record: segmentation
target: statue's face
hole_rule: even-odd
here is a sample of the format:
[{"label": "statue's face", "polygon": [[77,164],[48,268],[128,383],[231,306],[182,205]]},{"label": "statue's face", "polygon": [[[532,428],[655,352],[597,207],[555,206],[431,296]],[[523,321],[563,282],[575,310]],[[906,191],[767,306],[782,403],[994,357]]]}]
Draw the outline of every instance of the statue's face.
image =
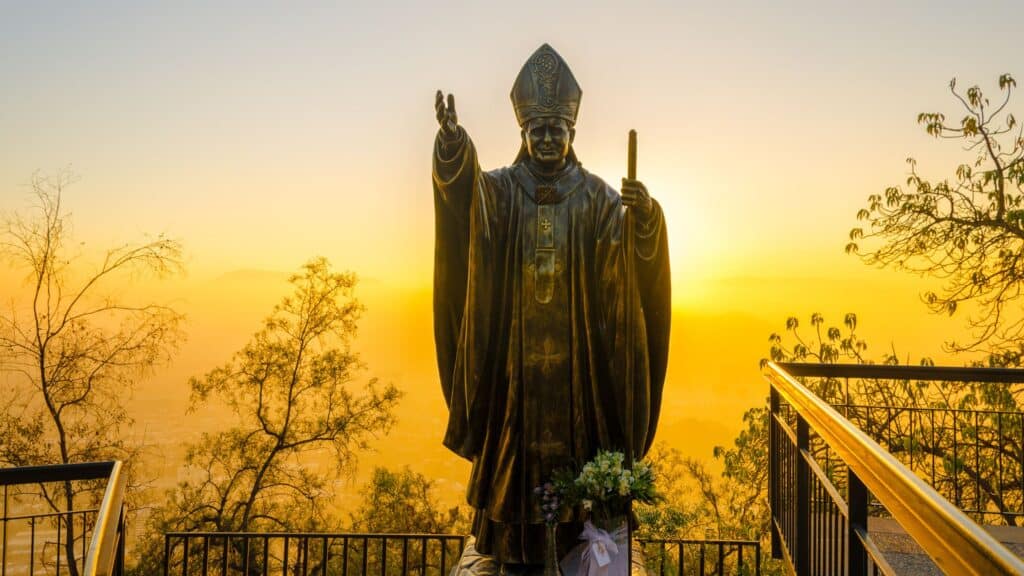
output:
[{"label": "statue's face", "polygon": [[568,155],[575,133],[574,129],[565,119],[552,117],[530,120],[523,128],[523,135],[528,154],[533,161],[545,167],[556,168],[561,166]]}]

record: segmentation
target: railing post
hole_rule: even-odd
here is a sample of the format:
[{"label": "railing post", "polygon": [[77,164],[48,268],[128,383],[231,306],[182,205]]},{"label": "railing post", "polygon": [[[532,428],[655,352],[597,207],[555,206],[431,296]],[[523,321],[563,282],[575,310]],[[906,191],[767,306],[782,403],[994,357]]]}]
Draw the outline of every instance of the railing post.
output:
[{"label": "railing post", "polygon": [[846,538],[848,547],[847,562],[847,576],[866,576],[868,572],[867,554],[858,532],[867,533],[868,511],[869,502],[867,488],[851,469],[848,473],[848,512]]},{"label": "railing post", "polygon": [[780,405],[779,393],[772,384],[770,388],[768,423],[768,451],[769,455],[768,470],[768,492],[770,512],[770,532],[772,558],[779,559],[783,558],[781,543],[777,529],[777,521],[780,510],[779,499],[778,476],[780,472],[779,467],[779,441],[775,418],[779,411]]},{"label": "railing post", "polygon": [[6,576],[8,541],[8,486],[4,484],[3,491],[3,512],[2,525],[0,525],[0,530],[2,530],[2,553],[2,558],[0,558],[0,575]]},{"label": "railing post", "polygon": [[811,510],[810,487],[810,468],[806,459],[809,452],[809,425],[802,415],[798,414],[797,418],[796,477],[797,486],[796,503],[796,549],[795,568],[797,576],[810,576],[810,518]]},{"label": "railing post", "polygon": [[127,534],[127,521],[125,513],[124,505],[122,505],[120,515],[118,533],[119,533],[116,553],[115,576],[123,576],[125,571],[125,550]]}]

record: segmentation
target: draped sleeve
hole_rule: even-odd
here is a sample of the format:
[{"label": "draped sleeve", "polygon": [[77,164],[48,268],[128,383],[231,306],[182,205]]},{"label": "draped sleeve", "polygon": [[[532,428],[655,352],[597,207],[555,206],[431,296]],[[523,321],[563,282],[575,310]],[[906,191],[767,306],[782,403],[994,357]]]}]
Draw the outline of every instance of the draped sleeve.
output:
[{"label": "draped sleeve", "polygon": [[471,460],[478,456],[489,411],[500,393],[494,389],[497,381],[493,373],[504,366],[500,352],[508,338],[499,325],[503,303],[500,293],[505,276],[503,221],[507,226],[508,210],[501,202],[509,194],[500,169],[497,174],[480,171],[474,144],[460,126],[455,137],[448,140],[440,133],[435,142],[433,160],[433,182],[435,205],[435,251],[433,296],[435,345],[442,390],[449,412],[444,444],[459,455]]},{"label": "draped sleeve", "polygon": [[439,131],[435,141],[433,155],[433,183],[435,210],[435,250],[433,304],[436,353],[443,394],[446,402],[451,410],[453,373],[467,289],[470,222],[470,211],[473,193],[481,176],[475,147],[461,125],[455,138],[448,139]]},{"label": "draped sleeve", "polygon": [[[617,449],[629,449],[635,459],[642,458],[650,448],[657,428],[667,367],[671,311],[671,291],[667,233],[662,209],[655,201],[645,220],[634,222],[633,269],[628,271],[623,240],[625,215],[619,194],[610,188],[607,194],[611,199],[598,213],[595,258],[597,266],[596,274],[600,283],[601,322],[608,348],[607,369],[612,376],[612,402],[615,406]],[[633,354],[634,373],[632,381],[627,381],[625,371],[627,354]],[[626,293],[626,274],[634,274],[632,293]],[[626,326],[627,306],[632,308],[632,326]],[[632,332],[632,349],[628,349],[628,332]],[[630,415],[626,410],[630,405],[633,409]]]},{"label": "draped sleeve", "polygon": [[646,410],[648,414],[646,431],[637,431],[644,436],[636,445],[638,459],[644,456],[651,447],[658,422],[662,398],[663,388],[667,370],[671,316],[671,285],[668,244],[664,214],[659,204],[652,199],[652,208],[645,222],[637,222],[634,228],[635,267],[637,294],[643,314],[648,373],[650,380]]}]

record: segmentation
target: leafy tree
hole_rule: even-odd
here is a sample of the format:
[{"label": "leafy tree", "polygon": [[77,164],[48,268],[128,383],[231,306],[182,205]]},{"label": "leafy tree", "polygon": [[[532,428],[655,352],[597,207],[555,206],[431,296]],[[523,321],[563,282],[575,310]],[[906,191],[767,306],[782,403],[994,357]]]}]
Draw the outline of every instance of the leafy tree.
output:
[{"label": "leafy tree", "polygon": [[[648,457],[654,464],[657,476],[657,488],[666,498],[656,505],[636,505],[635,509],[640,523],[639,538],[681,538],[762,541],[762,550],[768,550],[769,526],[770,518],[767,497],[767,407],[756,407],[745,411],[743,418],[745,426],[730,447],[715,446],[714,457],[723,466],[720,475],[716,476],[703,461],[682,455],[679,450],[657,446]],[[648,565],[658,569],[664,563],[671,573],[676,559],[672,553],[658,559],[659,549],[649,549]],[[766,554],[762,558],[761,572],[767,575],[782,574],[781,566]],[[741,573],[731,563],[736,562],[735,549],[726,548],[722,560],[725,573]],[[685,573],[690,566],[695,571],[700,564],[697,549],[684,550]],[[710,571],[715,569],[713,556],[704,559]]]},{"label": "leafy tree", "polygon": [[[407,467],[397,471],[392,471],[382,467],[375,468],[372,480],[361,489],[362,501],[355,513],[351,515],[351,527],[354,532],[370,533],[439,534],[469,534],[470,518],[464,509],[457,506],[446,509],[440,508],[433,495],[434,482]],[[446,565],[451,566],[460,556],[462,550],[458,549],[457,541],[440,542],[410,541],[404,550],[393,541],[386,558],[387,566],[382,569],[380,564],[385,561],[378,546],[356,547],[350,549],[350,566],[360,566],[363,560],[361,555],[366,554],[367,574],[397,574],[406,568],[410,574],[440,572],[442,566],[441,547],[445,547]],[[340,564],[330,567],[341,573]]]},{"label": "leafy tree", "polygon": [[[170,307],[150,302],[136,302],[133,294],[122,295],[125,280],[141,274],[167,275],[181,267],[181,245],[167,237],[109,248],[94,266],[74,246],[70,218],[62,204],[62,194],[73,179],[67,173],[52,177],[37,175],[31,180],[36,202],[32,216],[12,215],[0,231],[0,254],[17,270],[25,271],[26,300],[12,301],[9,311],[0,314],[0,372],[6,379],[0,409],[0,465],[19,466],[123,459],[131,467],[142,446],[126,434],[133,421],[123,405],[137,377],[167,359],[179,341],[182,316]],[[57,482],[38,486],[38,493],[53,512],[81,508],[84,501],[91,506],[101,494],[98,483]],[[74,576],[79,572],[73,556],[83,534],[76,532],[74,521],[60,521],[66,566]]]},{"label": "leafy tree", "polygon": [[[193,410],[219,399],[234,415],[235,423],[225,430],[203,435],[201,441],[188,447],[186,462],[188,476],[169,496],[168,504],[154,513],[150,523],[152,535],[139,556],[161,557],[160,533],[173,530],[196,531],[312,531],[336,528],[338,524],[328,513],[333,491],[332,482],[354,465],[359,452],[368,448],[368,441],[390,430],[400,393],[394,385],[381,386],[375,377],[357,384],[363,365],[351,345],[363,307],[352,295],[356,280],[353,274],[333,272],[325,258],[311,260],[289,279],[294,291],[276,306],[247,345],[226,364],[191,380]],[[333,466],[325,468],[317,464],[333,459]],[[140,566],[140,572],[146,573],[154,567]]]},{"label": "leafy tree", "polygon": [[997,80],[1003,98],[994,106],[977,85],[959,92],[954,78],[949,89],[965,111],[958,124],[948,123],[944,113],[921,113],[917,120],[932,137],[955,139],[975,157],[957,168],[953,180],[929,181],[918,172],[916,160],[908,159],[910,173],[904,186],[893,186],[868,198],[868,205],[856,215],[869,226],[851,229],[847,252],[859,254],[867,264],[898,268],[945,281],[939,292],[926,292],[922,297],[932,311],[952,315],[968,302],[977,307],[967,320],[974,334],[966,343],[950,342],[951,350],[976,350],[983,344],[1014,347],[1024,336],[1024,317],[1019,306],[1024,277],[1024,128],[1006,108],[1017,82],[1007,73]]},{"label": "leafy tree", "polygon": [[352,517],[352,530],[363,532],[382,533],[464,534],[469,532],[469,518],[466,512],[457,506],[444,510],[439,507],[432,494],[434,483],[422,474],[413,471],[407,466],[399,471],[391,471],[382,467],[377,467],[370,482],[362,490],[362,504]]},{"label": "leafy tree", "polygon": [[703,537],[708,526],[706,522],[709,516],[703,503],[697,495],[698,491],[688,471],[689,464],[698,462],[684,456],[680,450],[656,442],[646,459],[650,462],[655,473],[656,490],[663,498],[661,502],[651,505],[635,504],[633,509],[639,521],[637,537],[666,538],[679,538],[699,536]]}]

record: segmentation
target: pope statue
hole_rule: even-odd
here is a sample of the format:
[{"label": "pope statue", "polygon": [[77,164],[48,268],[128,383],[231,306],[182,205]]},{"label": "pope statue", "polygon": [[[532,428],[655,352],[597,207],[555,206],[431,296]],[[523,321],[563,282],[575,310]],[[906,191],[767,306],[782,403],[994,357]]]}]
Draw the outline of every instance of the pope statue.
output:
[{"label": "pope statue", "polygon": [[[553,471],[563,467],[579,468],[600,450],[617,450],[639,460],[649,449],[656,429],[666,369],[670,321],[670,274],[666,226],[662,210],[640,181],[623,178],[621,194],[582,167],[572,147],[582,91],[563,58],[545,43],[526,62],[512,86],[511,98],[523,145],[511,166],[485,172],[480,169],[474,144],[457,120],[454,97],[437,92],[435,107],[440,127],[432,153],[436,229],[434,275],[434,329],[440,378],[449,413],[444,445],[472,463],[466,500],[474,510],[472,532],[478,552],[494,557],[507,574],[531,574],[544,563],[545,541],[544,520],[534,488],[549,480]],[[568,548],[582,530],[571,509],[560,517],[558,541]],[[627,206],[634,223],[627,227]],[[623,237],[631,228],[632,241]]]}]

